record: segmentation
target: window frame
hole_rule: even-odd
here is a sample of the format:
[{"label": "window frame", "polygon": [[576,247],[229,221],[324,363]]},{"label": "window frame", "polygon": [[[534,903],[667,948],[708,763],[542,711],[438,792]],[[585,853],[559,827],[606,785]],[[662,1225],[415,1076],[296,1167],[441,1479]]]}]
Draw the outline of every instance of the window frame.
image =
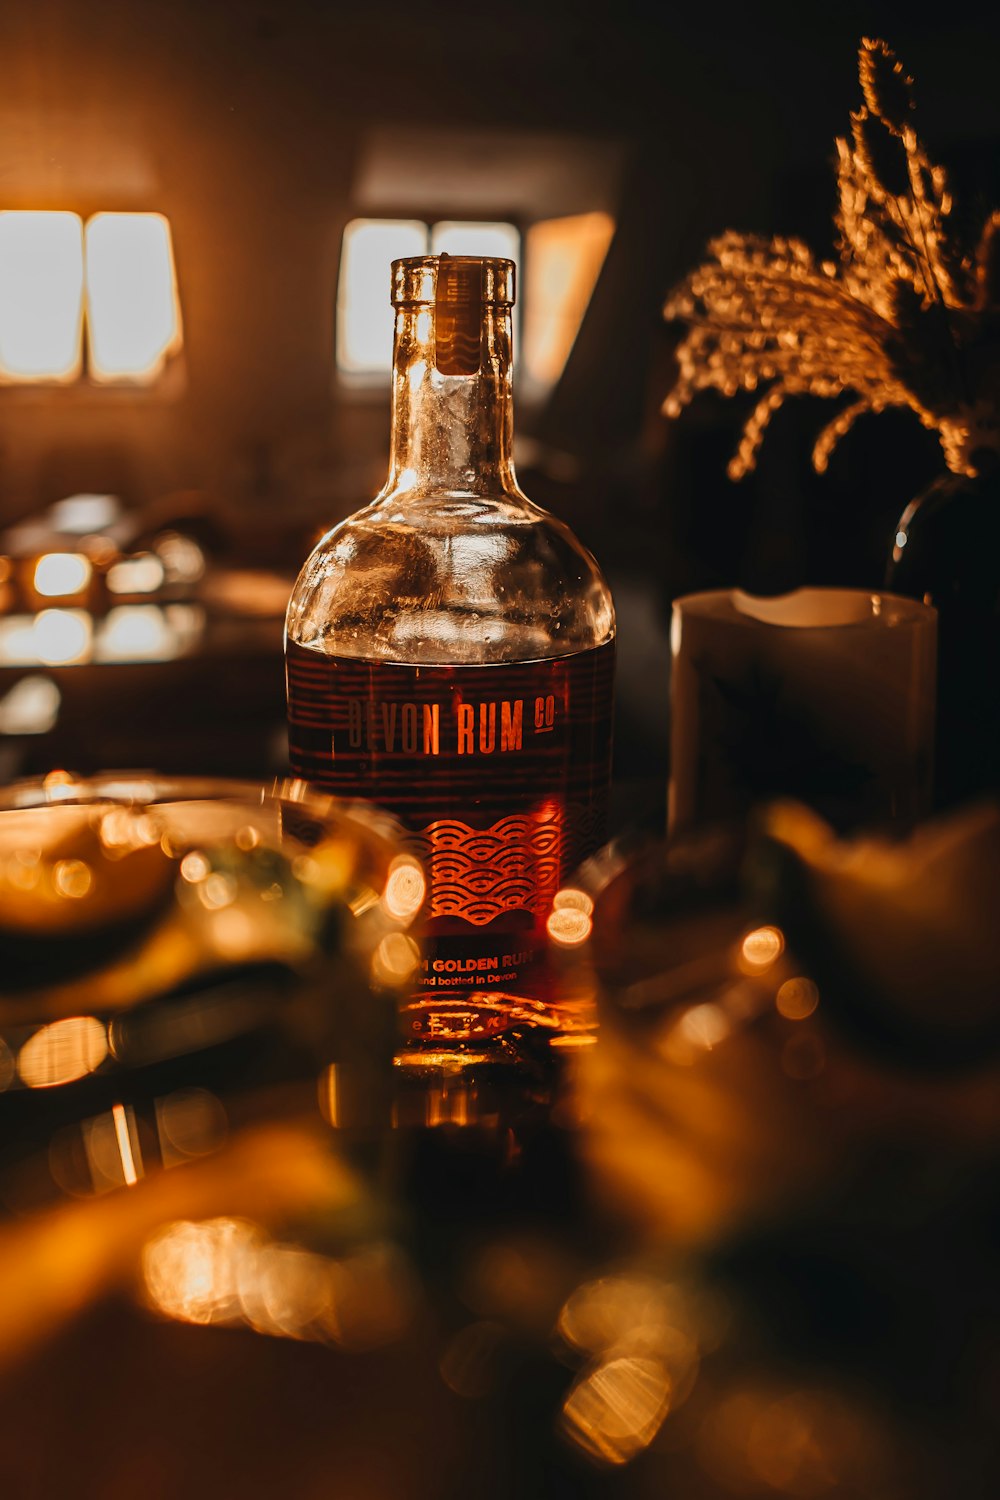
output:
[{"label": "window frame", "polygon": [[[420,214],[388,210],[381,206],[352,213],[343,222],[340,232],[333,300],[334,310],[333,335],[333,386],[336,397],[361,405],[383,401],[391,386],[392,363],[392,348],[388,352],[388,364],[385,369],[366,371],[347,371],[340,366],[337,349],[340,289],[345,233],[350,224],[360,220],[423,223],[427,232],[426,241],[428,255],[434,225],[445,222],[473,225],[478,224],[502,224],[512,226],[518,237],[517,280],[519,284],[528,226],[523,216],[496,212],[471,215],[463,215],[452,210]],[[513,311],[513,340],[515,352],[515,381],[518,377],[517,351],[524,310],[516,301]],[[391,291],[387,280],[385,294],[388,302]]]},{"label": "window frame", "polygon": [[[26,379],[0,371],[0,401],[9,406],[70,403],[77,407],[83,404],[171,402],[183,395],[187,387],[187,334],[180,290],[181,279],[175,236],[175,219],[169,209],[118,202],[77,202],[67,206],[50,202],[39,208],[18,201],[4,204],[2,212],[70,213],[79,218],[84,249],[84,280],[79,331],[80,365],[77,374],[70,380],[48,377]],[[90,366],[86,272],[86,230],[91,220],[103,214],[120,215],[149,215],[164,219],[168,226],[173,284],[177,302],[177,326],[179,341],[173,351],[168,354],[158,376],[145,382],[127,374],[100,380],[93,377]]]}]

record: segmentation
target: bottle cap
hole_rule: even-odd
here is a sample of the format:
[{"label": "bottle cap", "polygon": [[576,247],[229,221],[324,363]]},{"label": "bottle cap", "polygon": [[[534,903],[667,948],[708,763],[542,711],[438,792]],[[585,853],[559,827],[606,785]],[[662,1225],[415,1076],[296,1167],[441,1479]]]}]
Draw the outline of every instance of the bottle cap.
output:
[{"label": "bottle cap", "polygon": [[435,312],[435,365],[442,374],[458,376],[474,375],[480,370],[482,315],[483,306],[510,306],[514,300],[514,264],[509,259],[443,255],[396,260],[392,266],[392,299],[395,306],[433,305]]},{"label": "bottle cap", "polygon": [[439,270],[445,268],[451,296],[458,300],[458,289],[461,288],[461,299],[478,305],[511,306],[515,300],[515,267],[513,261],[505,258],[454,256],[444,254],[402,258],[392,262],[392,302],[394,306],[433,305],[439,300]]}]

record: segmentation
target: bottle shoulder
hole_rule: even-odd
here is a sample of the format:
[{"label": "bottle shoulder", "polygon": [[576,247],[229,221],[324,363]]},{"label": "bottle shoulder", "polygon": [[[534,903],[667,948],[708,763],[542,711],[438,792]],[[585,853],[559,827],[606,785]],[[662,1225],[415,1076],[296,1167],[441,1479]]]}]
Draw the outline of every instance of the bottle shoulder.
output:
[{"label": "bottle shoulder", "polygon": [[287,620],[288,638],[327,652],[384,659],[445,663],[517,660],[565,655],[605,643],[615,635],[612,595],[597,562],[566,524],[522,496],[503,494],[491,497],[444,494],[419,497],[387,493],[341,522],[323,537],[305,563],[292,593]]}]

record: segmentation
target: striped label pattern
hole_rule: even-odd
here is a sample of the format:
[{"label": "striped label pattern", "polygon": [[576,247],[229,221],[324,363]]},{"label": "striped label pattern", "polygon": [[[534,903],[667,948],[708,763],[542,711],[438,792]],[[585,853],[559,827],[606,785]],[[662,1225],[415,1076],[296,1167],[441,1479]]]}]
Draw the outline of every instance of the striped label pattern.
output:
[{"label": "striped label pattern", "polygon": [[374,800],[400,818],[429,877],[427,958],[420,986],[427,989],[515,989],[520,997],[542,998],[544,926],[554,895],[578,863],[600,845],[605,835],[610,762],[614,643],[566,657],[525,663],[473,666],[412,666],[328,655],[288,643],[287,682],[291,766],[295,774],[335,794]]}]

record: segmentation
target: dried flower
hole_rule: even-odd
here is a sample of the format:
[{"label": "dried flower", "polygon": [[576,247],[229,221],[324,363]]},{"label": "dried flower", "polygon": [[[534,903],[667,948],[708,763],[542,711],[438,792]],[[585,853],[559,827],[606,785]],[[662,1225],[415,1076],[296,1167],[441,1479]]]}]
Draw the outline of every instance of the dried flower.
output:
[{"label": "dried flower", "polygon": [[913,83],[885,42],[865,38],[860,46],[859,71],[864,103],[851,117],[851,137],[837,139],[837,261],[819,261],[802,241],[726,233],[709,243],[709,258],[670,294],[664,314],[689,325],[678,351],[679,377],[663,408],[676,417],[700,389],[762,391],[728,471],[737,480],[751,470],[768,424],[787,396],[801,394],[854,398],[822,431],[812,452],[816,471],[824,472],[833,448],[861,414],[891,406],[910,407],[927,427],[938,431],[947,465],[957,473],[976,474],[975,455],[1000,406],[1000,213],[990,216],[974,252],[952,245],[946,231],[952,205],[944,170],[931,162],[912,128]]}]

